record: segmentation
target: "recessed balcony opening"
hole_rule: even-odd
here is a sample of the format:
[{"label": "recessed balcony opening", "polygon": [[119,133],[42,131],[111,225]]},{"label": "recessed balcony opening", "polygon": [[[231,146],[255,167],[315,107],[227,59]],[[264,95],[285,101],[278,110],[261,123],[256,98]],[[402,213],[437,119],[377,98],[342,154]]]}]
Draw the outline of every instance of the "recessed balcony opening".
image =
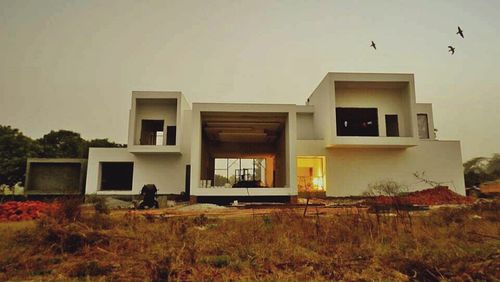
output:
[{"label": "recessed balcony opening", "polygon": [[[414,128],[412,112],[413,103],[411,98],[412,94],[409,82],[403,81],[335,81],[335,91],[334,104],[337,110],[337,136],[342,136],[361,137],[368,136],[387,137],[413,137]],[[394,138],[389,142],[396,142]]]},{"label": "recessed balcony opening", "polygon": [[200,188],[262,188],[285,187],[287,182],[286,163],[286,127],[287,113],[243,113],[201,112],[202,143],[200,181]]},{"label": "recessed balcony opening", "polygon": [[135,129],[134,144],[137,145],[161,146],[176,145],[177,126],[177,100],[168,98],[166,99],[136,99]]},{"label": "recessed balcony opening", "polygon": [[336,107],[336,114],[337,136],[379,136],[378,121],[378,113],[377,108],[346,108]]}]

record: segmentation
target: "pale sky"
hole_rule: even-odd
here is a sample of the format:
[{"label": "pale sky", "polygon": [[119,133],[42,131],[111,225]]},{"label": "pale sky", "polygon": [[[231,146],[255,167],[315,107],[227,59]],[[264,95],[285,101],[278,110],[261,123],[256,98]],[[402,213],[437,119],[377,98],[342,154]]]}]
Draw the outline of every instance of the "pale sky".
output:
[{"label": "pale sky", "polygon": [[[126,144],[131,90],[180,90],[192,102],[303,103],[327,72],[402,72],[415,74],[417,102],[433,103],[435,125],[440,140],[461,140],[464,161],[476,156],[488,156],[500,150],[500,1],[269,1],[184,1],[144,1],[0,0],[0,124],[14,126],[35,139],[54,129],[67,129],[81,133],[84,138],[106,138]],[[456,35],[457,24],[464,30],[465,40]],[[456,46],[456,53],[452,57],[448,52],[447,45]],[[369,46],[371,40],[376,42],[378,48],[375,52]]]}]

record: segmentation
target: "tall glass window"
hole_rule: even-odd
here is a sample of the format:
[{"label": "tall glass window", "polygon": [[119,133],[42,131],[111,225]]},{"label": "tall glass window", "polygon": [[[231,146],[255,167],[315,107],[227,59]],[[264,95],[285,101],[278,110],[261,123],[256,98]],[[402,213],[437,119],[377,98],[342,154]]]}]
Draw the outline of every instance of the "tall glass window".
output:
[{"label": "tall glass window", "polygon": [[247,185],[252,185],[262,187],[265,185],[265,159],[246,159],[241,158],[237,159],[229,158],[215,158],[214,181],[214,186],[221,187],[230,185],[232,187],[240,183],[244,183]]}]

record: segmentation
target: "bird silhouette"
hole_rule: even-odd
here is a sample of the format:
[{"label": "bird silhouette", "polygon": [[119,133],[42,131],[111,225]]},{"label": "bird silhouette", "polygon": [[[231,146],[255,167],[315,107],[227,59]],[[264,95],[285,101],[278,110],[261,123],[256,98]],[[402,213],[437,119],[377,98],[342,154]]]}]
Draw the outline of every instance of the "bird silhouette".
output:
[{"label": "bird silhouette", "polygon": [[464,37],[463,30],[459,27],[461,26],[458,26],[458,32],[455,34],[459,34],[463,39]]},{"label": "bird silhouette", "polygon": [[448,46],[449,50],[449,53],[450,51],[452,56],[455,52],[455,48],[452,46]]},{"label": "bird silhouette", "polygon": [[373,47],[376,51],[376,45],[372,40],[371,43],[370,47]]}]

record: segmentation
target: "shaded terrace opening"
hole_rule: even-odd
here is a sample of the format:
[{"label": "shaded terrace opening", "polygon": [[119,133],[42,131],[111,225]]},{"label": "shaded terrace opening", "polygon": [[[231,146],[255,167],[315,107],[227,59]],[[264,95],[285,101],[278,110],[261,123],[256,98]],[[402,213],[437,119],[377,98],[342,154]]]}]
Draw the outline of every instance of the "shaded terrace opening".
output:
[{"label": "shaded terrace opening", "polygon": [[227,112],[201,112],[202,137],[200,187],[205,188],[269,188],[286,186],[286,141],[285,137],[287,113],[249,113]]}]

